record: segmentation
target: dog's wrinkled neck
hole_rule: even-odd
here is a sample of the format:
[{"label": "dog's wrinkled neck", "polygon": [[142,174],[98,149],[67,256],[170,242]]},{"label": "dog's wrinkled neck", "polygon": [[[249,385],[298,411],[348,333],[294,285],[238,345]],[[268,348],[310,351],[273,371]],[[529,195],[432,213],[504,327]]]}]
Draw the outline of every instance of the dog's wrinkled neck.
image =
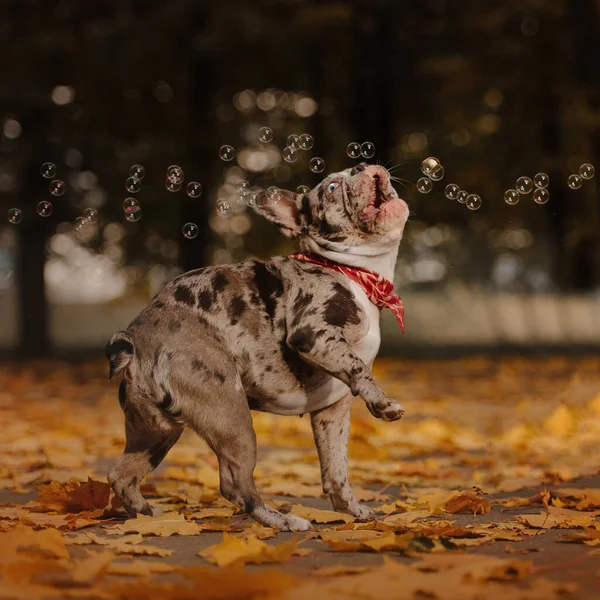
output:
[{"label": "dog's wrinkled neck", "polygon": [[393,282],[395,268],[400,240],[393,244],[387,249],[381,249],[381,252],[368,255],[364,254],[352,253],[352,250],[358,251],[357,248],[342,252],[323,248],[310,239],[305,239],[301,245],[303,251],[310,252],[327,259],[344,265],[358,267],[369,270],[380,275]]}]

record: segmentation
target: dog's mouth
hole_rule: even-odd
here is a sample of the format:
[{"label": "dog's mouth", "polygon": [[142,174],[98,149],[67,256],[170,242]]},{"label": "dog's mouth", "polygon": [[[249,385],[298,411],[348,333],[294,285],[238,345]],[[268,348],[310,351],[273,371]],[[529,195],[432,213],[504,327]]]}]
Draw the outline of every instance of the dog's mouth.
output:
[{"label": "dog's mouth", "polygon": [[389,200],[381,189],[381,182],[379,177],[375,176],[373,179],[373,187],[367,204],[363,210],[362,215],[363,220],[367,222],[374,222],[380,212],[381,207]]}]

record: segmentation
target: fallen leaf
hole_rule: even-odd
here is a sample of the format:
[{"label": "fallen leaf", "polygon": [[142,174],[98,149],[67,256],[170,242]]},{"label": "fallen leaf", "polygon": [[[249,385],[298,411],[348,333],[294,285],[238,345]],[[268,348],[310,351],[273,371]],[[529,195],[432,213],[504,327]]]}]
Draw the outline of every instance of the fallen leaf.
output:
[{"label": "fallen leaf", "polygon": [[220,567],[225,567],[234,564],[243,564],[250,563],[257,564],[286,561],[293,555],[298,543],[296,540],[274,546],[269,545],[255,537],[249,536],[242,538],[227,534],[223,534],[223,539],[220,543],[203,550],[198,554],[210,562]]},{"label": "fallen leaf", "polygon": [[121,525],[112,526],[104,528],[110,533],[118,533],[122,534],[135,533],[140,533],[145,536],[148,535],[164,536],[179,535],[198,535],[202,529],[202,527],[194,523],[185,520],[184,516],[175,512],[165,513],[157,517],[139,515],[134,519],[130,519],[126,521]]},{"label": "fallen leaf", "polygon": [[17,524],[17,526],[8,532],[0,534],[0,557],[6,560],[13,558],[17,555],[22,555],[40,554],[56,558],[69,558],[69,553],[64,539],[61,533],[54,529],[48,529],[37,531],[31,528],[21,524]]},{"label": "fallen leaf", "polygon": [[291,506],[290,514],[309,520],[316,523],[333,523],[341,521],[347,523],[355,521],[354,517],[345,513],[336,512],[328,510],[315,509],[296,504]]},{"label": "fallen leaf", "polygon": [[134,560],[127,562],[116,562],[111,564],[107,569],[107,573],[118,575],[147,576],[157,573],[170,573],[177,568],[173,565],[158,561]]}]

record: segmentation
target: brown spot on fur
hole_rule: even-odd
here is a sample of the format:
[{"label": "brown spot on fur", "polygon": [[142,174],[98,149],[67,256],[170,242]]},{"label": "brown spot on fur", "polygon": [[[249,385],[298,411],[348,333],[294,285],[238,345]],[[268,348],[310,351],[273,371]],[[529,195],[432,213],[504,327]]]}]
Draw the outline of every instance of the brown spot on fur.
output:
[{"label": "brown spot on fur", "polygon": [[326,322],[330,325],[337,327],[344,327],[347,323],[356,324],[360,323],[360,317],[358,308],[353,299],[352,293],[342,285],[336,282],[334,286],[335,293],[325,303],[325,308],[324,317]]},{"label": "brown spot on fur", "polygon": [[247,307],[246,303],[241,295],[237,295],[232,299],[229,313],[230,319],[232,324],[236,324],[239,320],[242,314],[243,314]]},{"label": "brown spot on fur", "polygon": [[174,297],[177,302],[183,303],[192,306],[195,304],[194,296],[188,287],[183,285],[179,285],[176,289],[174,293]]},{"label": "brown spot on fur", "polygon": [[213,302],[213,295],[211,291],[207,290],[202,290],[198,295],[198,305],[200,309],[206,310],[210,310]]}]

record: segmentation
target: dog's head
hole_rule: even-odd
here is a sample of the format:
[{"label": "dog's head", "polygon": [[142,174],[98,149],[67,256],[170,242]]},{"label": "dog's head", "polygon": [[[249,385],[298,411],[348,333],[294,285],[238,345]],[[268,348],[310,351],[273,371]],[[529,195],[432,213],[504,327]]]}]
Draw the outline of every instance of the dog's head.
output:
[{"label": "dog's head", "polygon": [[256,202],[257,210],[277,226],[288,237],[297,239],[304,250],[317,251],[321,250],[368,255],[389,249],[400,242],[409,212],[407,205],[397,194],[390,181],[390,175],[384,167],[361,163],[352,168],[328,176],[308,194],[299,194],[282,189],[275,193],[261,192]]}]

